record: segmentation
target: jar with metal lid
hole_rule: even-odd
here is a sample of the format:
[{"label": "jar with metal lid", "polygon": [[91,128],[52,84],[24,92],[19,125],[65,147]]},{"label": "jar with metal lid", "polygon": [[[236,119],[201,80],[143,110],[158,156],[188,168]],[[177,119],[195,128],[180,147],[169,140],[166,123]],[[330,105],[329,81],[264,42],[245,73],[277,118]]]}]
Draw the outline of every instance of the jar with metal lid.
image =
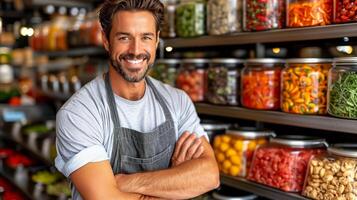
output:
[{"label": "jar with metal lid", "polygon": [[332,20],[333,8],[333,0],[287,0],[287,20],[286,27],[296,27],[317,26],[321,26],[331,24]]},{"label": "jar with metal lid", "polygon": [[281,96],[281,109],[285,112],[297,114],[326,114],[327,98],[327,88],[328,72],[332,64],[332,59],[308,58],[299,58],[297,59],[286,59],[286,66],[282,72],[281,89],[282,87]]},{"label": "jar with metal lid", "polygon": [[149,74],[154,78],[161,81],[174,87],[178,71],[180,64],[180,60],[176,59],[158,59],[160,60],[156,60],[156,62],[153,68],[151,69]]},{"label": "jar with metal lid", "polygon": [[206,72],[209,61],[210,60],[204,59],[184,59],[179,70],[178,76],[176,80],[176,86],[181,89],[185,91],[189,96],[193,102],[197,102],[204,101],[204,96],[206,88],[205,82]]},{"label": "jar with metal lid", "polygon": [[254,109],[273,110],[279,109],[280,105],[280,79],[281,71],[285,62],[281,59],[263,58],[261,59],[250,59],[246,62],[241,75],[241,104],[245,107]]},{"label": "jar with metal lid", "polygon": [[241,23],[242,19],[241,15],[242,11],[242,0],[209,0],[207,4],[207,30],[208,34],[213,35],[221,35],[236,32],[241,30]]},{"label": "jar with metal lid", "polygon": [[285,21],[285,0],[243,0],[243,31],[259,31],[273,29],[279,29],[283,28]]},{"label": "jar with metal lid", "polygon": [[289,192],[301,192],[303,187],[306,172],[309,160],[312,156],[321,154],[325,152],[327,145],[324,139],[313,138],[309,137],[291,135],[291,136],[280,137],[271,139],[269,144],[260,146],[255,152],[251,168],[249,172],[248,179],[256,182],[280,189]]},{"label": "jar with metal lid", "polygon": [[334,61],[334,66],[330,69],[329,73],[328,90],[328,112],[329,114],[337,117],[353,119],[357,119],[357,96],[355,95],[357,92],[357,57],[348,57],[344,58],[336,58]]},{"label": "jar with metal lid", "polygon": [[226,134],[218,136],[214,139],[214,150],[218,163],[221,172],[233,176],[241,176],[245,177],[249,170],[255,149],[260,145],[267,143],[269,140],[269,138],[275,136],[273,132],[265,130],[260,130],[255,128],[249,127],[242,127],[235,129],[227,130]]},{"label": "jar with metal lid", "polygon": [[322,155],[312,157],[309,163],[309,167],[307,171],[306,178],[302,195],[314,199],[322,200],[329,199],[346,199],[357,200],[357,194],[357,148],[357,144],[336,144],[328,148],[327,153]]},{"label": "jar with metal lid", "polygon": [[176,5],[174,4],[165,4],[164,17],[164,23],[162,27],[161,36],[161,37],[166,38],[172,38],[176,37],[175,24],[175,19]]},{"label": "jar with metal lid", "polygon": [[206,27],[205,26],[206,21],[205,20],[206,6],[204,1],[200,0],[185,0],[178,4],[178,5],[176,9],[176,32],[179,37],[194,37],[204,35]]},{"label": "jar with metal lid", "polygon": [[226,131],[231,125],[226,123],[221,123],[216,121],[210,120],[202,120],[201,123],[201,125],[207,134],[211,143],[213,144],[213,140],[216,136],[224,134]]},{"label": "jar with metal lid", "polygon": [[259,197],[251,193],[228,186],[224,185],[221,185],[219,188],[213,191],[212,196],[214,199],[215,200],[255,200]]},{"label": "jar with metal lid", "polygon": [[225,59],[211,59],[210,66],[207,71],[207,89],[206,100],[211,103],[215,104],[232,105],[238,105],[239,100],[238,96],[239,92],[239,71],[242,66],[243,60],[235,59],[229,58],[231,59]]},{"label": "jar with metal lid", "polygon": [[351,0],[334,0],[334,6],[333,4],[334,9],[333,14],[333,22],[336,23],[357,22],[357,14],[356,9],[357,11],[357,5],[355,1]]}]

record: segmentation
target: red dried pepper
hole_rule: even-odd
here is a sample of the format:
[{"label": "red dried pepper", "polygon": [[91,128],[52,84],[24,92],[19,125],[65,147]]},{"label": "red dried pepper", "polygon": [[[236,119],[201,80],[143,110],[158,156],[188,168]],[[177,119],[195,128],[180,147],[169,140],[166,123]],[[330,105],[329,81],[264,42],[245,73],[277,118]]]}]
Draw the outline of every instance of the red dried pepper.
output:
[{"label": "red dried pepper", "polygon": [[354,0],[337,0],[333,2],[335,2],[334,21],[336,23],[341,23],[353,21],[357,21],[357,2]]}]

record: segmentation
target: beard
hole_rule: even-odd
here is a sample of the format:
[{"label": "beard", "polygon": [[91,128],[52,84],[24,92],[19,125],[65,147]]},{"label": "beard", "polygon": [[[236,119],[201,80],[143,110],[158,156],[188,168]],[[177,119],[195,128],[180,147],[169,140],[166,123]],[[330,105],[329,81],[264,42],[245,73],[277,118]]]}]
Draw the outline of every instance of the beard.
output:
[{"label": "beard", "polygon": [[[109,52],[110,56],[110,63],[118,74],[122,76],[125,80],[132,83],[136,83],[139,82],[144,79],[153,65],[153,63],[149,63],[151,56],[148,52],[145,52],[145,54],[140,54],[136,55],[127,53],[120,54],[118,60],[117,58],[113,57],[111,52]],[[135,59],[140,60],[142,59],[147,64],[145,69],[143,71],[137,70],[125,70],[121,64],[119,63],[122,61],[129,60],[133,60]]]}]

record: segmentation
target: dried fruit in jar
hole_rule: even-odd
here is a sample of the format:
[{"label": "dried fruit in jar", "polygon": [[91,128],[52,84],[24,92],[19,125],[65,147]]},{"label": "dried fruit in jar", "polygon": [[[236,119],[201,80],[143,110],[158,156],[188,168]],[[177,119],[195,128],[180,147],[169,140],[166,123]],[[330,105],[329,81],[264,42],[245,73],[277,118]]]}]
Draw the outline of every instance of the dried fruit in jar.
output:
[{"label": "dried fruit in jar", "polygon": [[289,192],[300,192],[303,187],[305,175],[308,163],[310,158],[314,155],[320,154],[323,150],[315,149],[303,149],[285,148],[272,147],[268,148],[259,148],[255,151],[255,155],[252,164],[251,168],[248,175],[248,179],[253,181],[267,185]]},{"label": "dried fruit in jar", "polygon": [[338,0],[334,1],[335,5],[334,4],[335,9],[334,16],[334,22],[337,23],[341,23],[348,22],[357,21],[357,2],[354,0]]},{"label": "dried fruit in jar", "polygon": [[298,1],[290,3],[287,7],[288,10],[287,24],[288,27],[296,27],[315,26],[319,26],[331,24],[332,18],[332,0],[313,0],[311,1]]},{"label": "dried fruit in jar", "polygon": [[193,102],[203,101],[204,100],[205,80],[205,74],[203,69],[198,69],[200,70],[184,70],[180,72],[177,78],[176,83],[177,87],[185,91],[189,96]]},{"label": "dried fruit in jar", "polygon": [[251,71],[242,75],[242,92],[241,90],[242,106],[255,109],[272,109],[272,110],[280,108],[280,77],[281,71],[279,68],[274,70],[256,71]]},{"label": "dried fruit in jar", "polygon": [[281,107],[282,111],[297,114],[325,114],[327,109],[326,110],[327,102],[327,81],[328,71],[331,66],[330,64],[292,64],[289,68],[285,69],[282,74],[282,98]]},{"label": "dried fruit in jar", "polygon": [[244,16],[245,14],[244,27],[244,31],[258,31],[265,30],[282,28],[285,21],[285,0],[246,0],[245,4],[246,6]]},{"label": "dried fruit in jar", "polygon": [[179,37],[193,37],[203,35],[205,34],[205,7],[204,3],[194,2],[186,2],[181,5],[178,6],[176,10],[176,33],[177,33]]}]

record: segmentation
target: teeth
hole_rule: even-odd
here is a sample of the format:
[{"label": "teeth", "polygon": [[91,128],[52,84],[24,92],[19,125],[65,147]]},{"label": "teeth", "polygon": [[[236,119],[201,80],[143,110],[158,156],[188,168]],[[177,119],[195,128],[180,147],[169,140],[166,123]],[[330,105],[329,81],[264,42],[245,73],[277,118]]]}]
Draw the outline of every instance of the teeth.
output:
[{"label": "teeth", "polygon": [[137,64],[142,62],[144,60],[140,59],[142,60],[126,60],[130,63],[133,64]]}]

